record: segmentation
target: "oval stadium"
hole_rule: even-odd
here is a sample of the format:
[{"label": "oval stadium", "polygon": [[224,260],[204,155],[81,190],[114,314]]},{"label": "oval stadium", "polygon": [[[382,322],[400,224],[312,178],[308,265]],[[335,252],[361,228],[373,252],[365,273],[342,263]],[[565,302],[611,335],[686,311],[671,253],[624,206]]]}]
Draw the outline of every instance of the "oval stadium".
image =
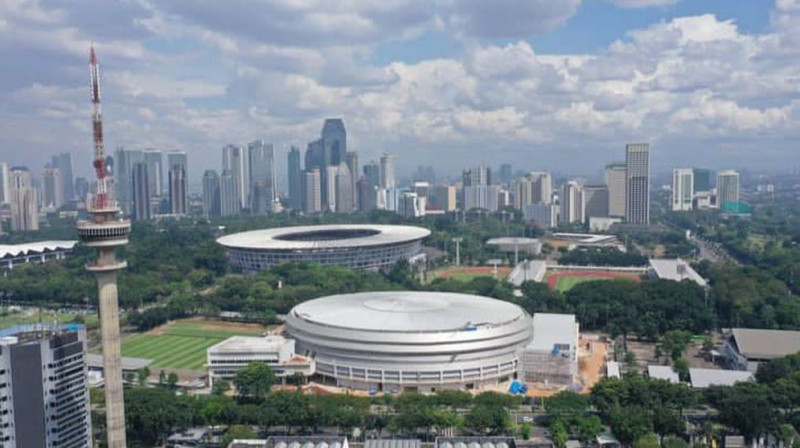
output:
[{"label": "oval stadium", "polygon": [[364,269],[375,270],[392,266],[398,261],[403,259],[414,262],[422,256],[422,240],[431,234],[428,229],[410,226],[384,225],[317,225],[276,228],[251,231],[227,235],[219,238],[217,242],[226,248],[232,270],[243,273],[251,273],[267,270],[284,263],[318,263],[326,265],[340,265],[355,269]]},{"label": "oval stadium", "polygon": [[532,317],[517,305],[489,298],[465,294],[401,291],[397,292],[373,292],[329,296],[308,301],[294,307],[286,318],[286,333],[296,341],[296,354],[315,358],[317,376],[340,387],[377,391],[417,390],[423,393],[443,389],[470,389],[514,379],[518,368],[518,352],[533,340]]}]

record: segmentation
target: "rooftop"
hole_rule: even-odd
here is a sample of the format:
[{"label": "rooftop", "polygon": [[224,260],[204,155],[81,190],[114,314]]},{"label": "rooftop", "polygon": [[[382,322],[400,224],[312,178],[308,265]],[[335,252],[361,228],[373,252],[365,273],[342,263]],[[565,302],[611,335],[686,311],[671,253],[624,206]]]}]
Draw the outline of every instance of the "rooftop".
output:
[{"label": "rooftop", "polygon": [[773,359],[786,356],[800,352],[800,331],[774,330],[735,328],[731,330],[736,346],[741,354],[750,359]]},{"label": "rooftop", "polygon": [[706,280],[701,277],[689,264],[679,259],[650,259],[649,263],[658,278],[675,281],[690,280],[701,286],[706,286]]},{"label": "rooftop", "polygon": [[493,326],[500,325],[526,317],[526,312],[517,305],[490,298],[463,294],[435,292],[390,291],[335,295],[312,300],[299,304],[292,309],[291,315],[309,322],[324,326],[374,331],[417,332],[470,331],[482,326]]},{"label": "rooftop", "polygon": [[73,250],[78,241],[56,240],[45,241],[19,244],[9,245],[0,245],[0,258],[13,257],[23,255],[40,254],[46,252],[50,252],[60,250]]},{"label": "rooftop", "polygon": [[486,241],[486,244],[493,245],[522,245],[535,244],[539,243],[539,240],[535,238],[515,237],[500,237],[498,238],[493,238]]},{"label": "rooftop", "polygon": [[275,352],[279,351],[281,347],[289,341],[282,336],[272,335],[267,336],[233,336],[208,348],[209,353],[221,352],[232,353],[230,352],[243,353],[252,353]]},{"label": "rooftop", "polygon": [[578,335],[577,325],[575,315],[567,314],[534,313],[533,318],[534,335],[533,339],[527,348],[535,350],[554,350],[555,344],[568,344],[571,350],[575,350],[575,346]]},{"label": "rooftop", "polygon": [[421,448],[421,440],[417,439],[367,439],[364,444],[364,448]]},{"label": "rooftop", "polygon": [[408,242],[422,239],[430,235],[430,231],[424,228],[410,226],[388,225],[318,225],[314,226],[301,226],[265,229],[232,234],[221,237],[216,241],[221,245],[232,248],[276,250],[323,249],[363,247]]},{"label": "rooftop", "polygon": [[690,381],[693,388],[706,388],[713,385],[730,386],[738,382],[746,382],[754,380],[752,372],[745,371],[731,370],[708,369],[702,368],[689,368]]},{"label": "rooftop", "polygon": [[649,378],[666,380],[672,383],[679,383],[680,381],[679,375],[673,370],[671,366],[652,365],[648,365],[648,374]]}]

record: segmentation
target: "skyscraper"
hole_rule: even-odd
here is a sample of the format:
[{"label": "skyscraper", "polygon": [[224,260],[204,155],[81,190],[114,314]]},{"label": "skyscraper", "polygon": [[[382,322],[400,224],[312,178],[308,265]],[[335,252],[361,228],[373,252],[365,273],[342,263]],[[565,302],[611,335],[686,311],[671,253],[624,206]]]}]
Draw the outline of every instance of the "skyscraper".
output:
[{"label": "skyscraper", "polygon": [[289,207],[295,210],[300,210],[302,207],[303,198],[302,193],[302,168],[300,162],[300,151],[297,147],[292,146],[288,154],[288,171],[289,193]]},{"label": "skyscraper", "polygon": [[151,196],[162,196],[164,189],[162,184],[163,182],[163,154],[161,151],[153,149],[148,149],[143,152],[144,161],[147,165],[148,179],[148,188]]},{"label": "skyscraper", "polygon": [[358,153],[354,151],[348,151],[346,154],[346,163],[352,183],[351,187],[353,200],[353,204],[354,210],[358,209],[358,190],[356,186],[359,175],[359,166]]},{"label": "skyscraper", "polygon": [[38,220],[37,197],[36,191],[33,187],[30,173],[26,167],[12,167],[10,173],[11,189],[11,228],[15,231],[22,231],[39,230]]},{"label": "skyscraper", "polygon": [[52,157],[52,168],[56,169],[60,172],[61,182],[61,193],[60,193],[63,203],[74,200],[74,184],[72,164],[71,153],[64,152]]},{"label": "skyscraper", "polygon": [[150,191],[149,170],[150,165],[144,162],[140,162],[133,165],[132,188],[133,192],[131,217],[138,221],[151,219],[151,208],[150,199],[152,195]]},{"label": "skyscraper", "polygon": [[513,183],[512,188],[514,195],[514,207],[520,210],[524,210],[526,206],[538,203],[542,203],[549,204],[552,200],[552,178],[549,172],[532,172],[527,174]]},{"label": "skyscraper", "polygon": [[351,213],[355,210],[354,186],[348,165],[344,163],[341,163],[338,168],[336,178],[336,213]]},{"label": "skyscraper", "polygon": [[626,145],[626,201],[625,218],[628,223],[642,225],[649,225],[650,197],[649,198],[650,182],[649,157],[649,144],[644,143]]},{"label": "skyscraper", "polygon": [[694,191],[697,193],[706,192],[710,192],[712,188],[712,177],[710,169],[702,169],[696,168],[693,169],[694,187]]},{"label": "skyscraper", "polygon": [[185,167],[179,164],[175,164],[170,167],[169,174],[169,193],[170,213],[174,215],[186,215],[188,211],[187,201],[188,203],[187,181]]},{"label": "skyscraper", "polygon": [[509,185],[513,179],[512,165],[507,163],[503,163],[505,164],[501,164],[499,172],[500,181],[505,185]]},{"label": "skyscraper", "polygon": [[6,328],[0,341],[0,446],[13,448],[34,447],[65,447],[88,448],[92,446],[92,436],[87,375],[86,333],[83,327],[66,327],[37,325]]},{"label": "skyscraper", "polygon": [[462,177],[463,186],[465,187],[483,185],[492,185],[491,173],[491,169],[483,165],[474,167],[463,170]]},{"label": "skyscraper", "polygon": [[216,171],[212,170],[205,170],[203,177],[203,212],[206,218],[220,216],[220,190],[219,177]]},{"label": "skyscraper", "polygon": [[56,168],[46,168],[42,175],[42,203],[44,207],[56,209],[62,206],[64,202],[62,180],[61,172]]},{"label": "skyscraper", "polygon": [[395,164],[394,155],[391,153],[384,153],[380,159],[380,184],[381,188],[395,188]]},{"label": "skyscraper", "polygon": [[276,192],[274,155],[274,145],[265,143],[262,139],[248,144],[248,151],[249,169],[250,173],[249,180],[250,197],[249,199],[251,212],[254,214],[264,214],[272,212],[272,206],[277,197]]},{"label": "skyscraper", "polygon": [[221,216],[234,216],[241,213],[241,203],[240,201],[238,185],[232,172],[224,169],[219,179],[220,209]]},{"label": "skyscraper", "polygon": [[137,163],[141,163],[144,161],[143,152],[140,150],[127,150],[121,147],[116,150],[115,162],[116,164],[115,171],[116,195],[118,203],[124,214],[130,214],[132,207],[132,186],[133,166]]},{"label": "skyscraper", "polygon": [[0,202],[5,203],[10,203],[11,197],[10,193],[11,188],[9,168],[8,169],[8,164],[4,162],[0,162]]},{"label": "skyscraper", "polygon": [[625,163],[620,162],[616,162],[605,166],[605,181],[608,191],[609,202],[608,204],[609,216],[614,217],[625,217],[626,199],[626,167]]},{"label": "skyscraper", "polygon": [[318,167],[304,173],[304,208],[306,213],[316,213],[322,211],[321,196],[321,176]]},{"label": "skyscraper", "polygon": [[337,166],[345,161],[345,156],[347,152],[346,135],[346,131],[342,119],[326,119],[321,133],[321,137],[324,143],[324,166]]},{"label": "skyscraper", "polygon": [[371,162],[363,166],[363,173],[371,187],[381,187],[381,167],[376,162],[372,161]]},{"label": "skyscraper", "polygon": [[608,189],[606,185],[588,184],[583,187],[583,194],[585,206],[585,221],[589,221],[589,218],[608,217],[608,208],[609,202],[608,193]]},{"label": "skyscraper", "polygon": [[566,223],[583,223],[585,220],[585,203],[583,193],[583,188],[577,182],[571,181],[562,186],[560,197],[560,221]]},{"label": "skyscraper", "polygon": [[735,207],[735,204],[739,202],[740,198],[740,176],[738,172],[734,170],[725,170],[717,172],[717,206],[726,211],[726,208]]},{"label": "skyscraper", "polygon": [[228,171],[232,177],[234,182],[236,197],[239,202],[239,210],[248,207],[248,196],[249,184],[247,160],[244,151],[244,147],[233,145],[228,145],[223,148],[223,172]]},{"label": "skyscraper", "polygon": [[671,207],[673,211],[687,211],[692,210],[692,206],[694,195],[694,169],[673,169],[673,176],[671,202]]}]

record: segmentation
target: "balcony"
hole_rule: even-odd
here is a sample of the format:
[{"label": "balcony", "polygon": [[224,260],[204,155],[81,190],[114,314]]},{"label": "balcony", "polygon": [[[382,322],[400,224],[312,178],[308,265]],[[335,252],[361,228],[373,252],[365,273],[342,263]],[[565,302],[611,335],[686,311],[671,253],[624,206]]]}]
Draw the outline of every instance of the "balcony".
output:
[{"label": "balcony", "polygon": [[84,220],[77,223],[77,228],[78,234],[84,245],[91,247],[112,247],[127,244],[130,231],[130,222],[125,220],[115,220],[98,223]]}]

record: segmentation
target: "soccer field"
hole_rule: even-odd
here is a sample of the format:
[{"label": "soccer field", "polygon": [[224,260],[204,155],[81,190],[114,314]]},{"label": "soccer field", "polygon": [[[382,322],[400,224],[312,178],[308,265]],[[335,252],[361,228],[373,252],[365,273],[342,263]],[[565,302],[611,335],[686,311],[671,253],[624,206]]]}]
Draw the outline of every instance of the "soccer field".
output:
[{"label": "soccer field", "polygon": [[202,371],[206,360],[206,349],[215,344],[234,335],[259,335],[265,330],[248,326],[236,327],[231,325],[229,329],[219,329],[202,321],[178,321],[158,328],[143,334],[137,334],[124,338],[122,342],[122,352],[123,356],[153,359],[152,368],[169,368]]},{"label": "soccer field", "polygon": [[639,275],[632,273],[601,271],[564,271],[547,274],[546,280],[551,289],[555,289],[563,293],[568,291],[578,284],[590,281],[614,279],[625,279],[633,281],[640,281]]},{"label": "soccer field", "polygon": [[557,280],[556,289],[562,293],[568,291],[576,285],[583,282],[601,280],[607,279],[607,277],[562,277]]}]

